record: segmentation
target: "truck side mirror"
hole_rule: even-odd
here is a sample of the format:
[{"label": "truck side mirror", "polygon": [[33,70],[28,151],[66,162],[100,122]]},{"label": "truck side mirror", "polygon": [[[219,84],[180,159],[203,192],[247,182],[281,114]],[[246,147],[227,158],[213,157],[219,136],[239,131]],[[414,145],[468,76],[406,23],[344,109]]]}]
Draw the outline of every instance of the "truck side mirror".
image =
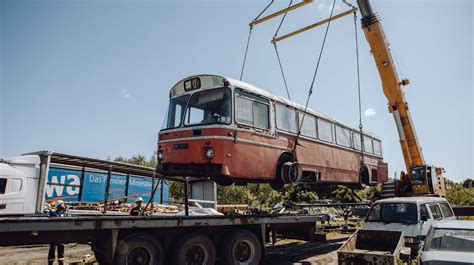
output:
[{"label": "truck side mirror", "polygon": [[421,215],[421,221],[425,222],[426,221],[428,220],[428,216],[426,215]]}]

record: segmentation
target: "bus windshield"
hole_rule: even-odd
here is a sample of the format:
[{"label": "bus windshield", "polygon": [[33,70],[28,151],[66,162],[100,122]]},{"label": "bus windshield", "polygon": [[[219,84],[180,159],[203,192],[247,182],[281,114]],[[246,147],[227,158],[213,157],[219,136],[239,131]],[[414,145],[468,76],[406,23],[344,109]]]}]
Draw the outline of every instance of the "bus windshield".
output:
[{"label": "bus windshield", "polygon": [[162,128],[163,129],[167,129],[180,127],[182,119],[187,102],[189,98],[189,95],[185,95],[175,98],[171,99],[170,102],[169,107],[165,116],[166,118],[163,123]]},{"label": "bus windshield", "polygon": [[207,90],[196,93],[191,96],[186,109],[186,114],[184,124],[185,126],[209,124],[214,124],[218,123],[223,124],[231,124],[231,103],[230,88],[219,88],[217,89]]}]

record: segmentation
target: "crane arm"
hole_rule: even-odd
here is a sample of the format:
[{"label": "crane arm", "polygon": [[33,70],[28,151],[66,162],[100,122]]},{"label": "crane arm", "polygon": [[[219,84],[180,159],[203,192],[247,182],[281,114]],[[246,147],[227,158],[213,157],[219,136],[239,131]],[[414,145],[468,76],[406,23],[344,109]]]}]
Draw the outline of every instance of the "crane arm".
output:
[{"label": "crane arm", "polygon": [[361,21],[365,36],[368,42],[380,76],[384,93],[388,101],[388,106],[389,112],[393,114],[400,139],[400,143],[407,171],[410,175],[410,169],[412,166],[425,165],[425,161],[422,152],[420,144],[412,121],[407,102],[404,95],[403,86],[408,85],[408,80],[400,80],[398,76],[390,50],[389,45],[384,34],[379,18],[372,10],[369,0],[357,0],[362,17]]}]

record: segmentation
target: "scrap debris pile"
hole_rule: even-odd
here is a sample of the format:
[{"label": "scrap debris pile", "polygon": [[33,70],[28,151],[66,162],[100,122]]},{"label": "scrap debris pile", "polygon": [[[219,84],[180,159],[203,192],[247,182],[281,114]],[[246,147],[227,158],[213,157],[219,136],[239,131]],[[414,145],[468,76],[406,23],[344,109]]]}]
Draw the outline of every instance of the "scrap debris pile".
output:
[{"label": "scrap debris pile", "polygon": [[[91,211],[102,212],[104,209],[104,203],[96,202],[66,202],[69,211]],[[107,211],[113,214],[129,214],[132,208],[135,207],[134,203],[124,203],[121,201],[117,200],[115,201],[110,201],[107,207]],[[165,205],[157,203],[153,203],[153,208],[150,204],[147,209],[147,214],[177,214],[180,210],[179,206],[173,205]],[[45,212],[49,212],[50,210],[54,209],[54,202],[45,204]]]}]

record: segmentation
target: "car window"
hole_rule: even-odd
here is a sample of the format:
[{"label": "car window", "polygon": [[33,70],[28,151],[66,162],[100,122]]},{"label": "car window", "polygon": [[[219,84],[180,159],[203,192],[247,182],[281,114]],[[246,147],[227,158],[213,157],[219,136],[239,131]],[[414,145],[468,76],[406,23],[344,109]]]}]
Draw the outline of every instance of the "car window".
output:
[{"label": "car window", "polygon": [[443,217],[440,209],[438,205],[436,204],[431,204],[433,205],[429,205],[432,215],[435,220],[439,220],[443,219]]},{"label": "car window", "polygon": [[420,219],[422,216],[426,216],[428,218],[426,219],[430,219],[427,209],[426,205],[424,204],[420,206]]},{"label": "car window", "polygon": [[444,218],[446,218],[454,216],[454,214],[449,206],[449,204],[447,203],[440,203],[440,207],[443,214]]},{"label": "car window", "polygon": [[7,179],[3,178],[1,178],[0,181],[0,194],[4,194],[6,189]]}]

